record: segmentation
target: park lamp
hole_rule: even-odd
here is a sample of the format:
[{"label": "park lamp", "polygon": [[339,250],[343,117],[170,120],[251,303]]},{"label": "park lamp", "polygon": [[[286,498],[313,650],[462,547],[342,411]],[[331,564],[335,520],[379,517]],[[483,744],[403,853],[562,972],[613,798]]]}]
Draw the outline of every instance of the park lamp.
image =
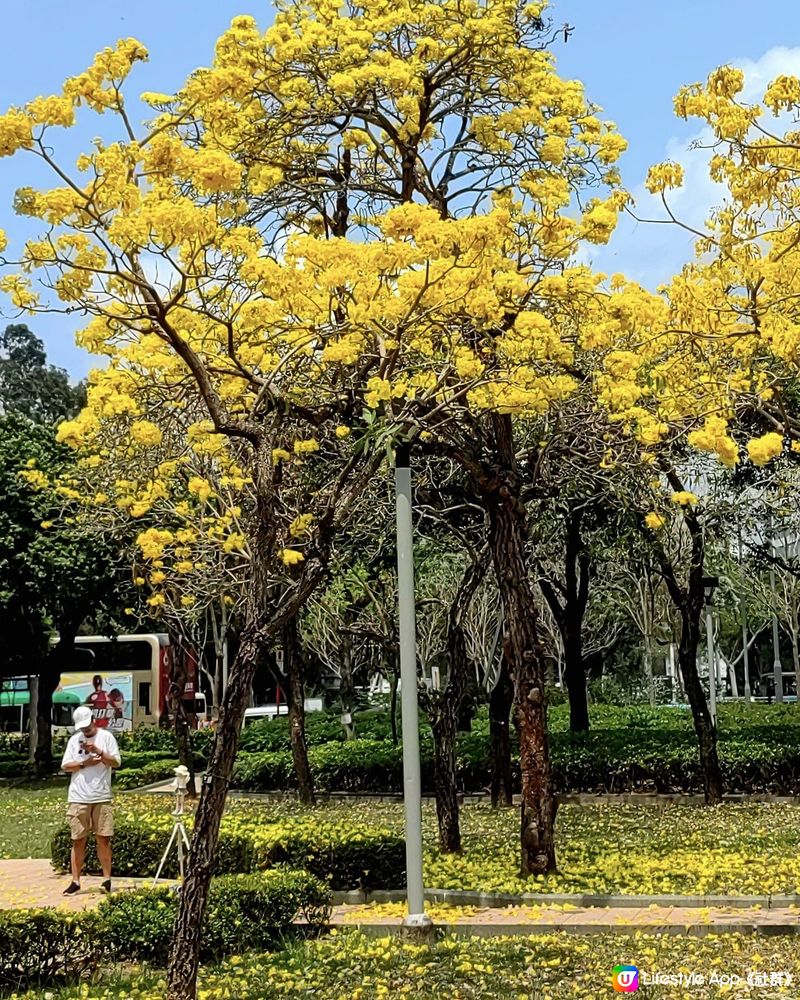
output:
[{"label": "park lamp", "polygon": [[713,603],[713,595],[719,584],[719,579],[715,576],[704,576],[702,580],[705,597],[705,604],[710,607]]}]

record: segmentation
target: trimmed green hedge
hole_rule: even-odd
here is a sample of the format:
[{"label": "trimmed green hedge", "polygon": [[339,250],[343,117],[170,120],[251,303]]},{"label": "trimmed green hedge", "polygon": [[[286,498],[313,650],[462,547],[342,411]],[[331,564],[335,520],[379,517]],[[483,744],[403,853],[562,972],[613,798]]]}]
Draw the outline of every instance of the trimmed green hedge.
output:
[{"label": "trimmed green hedge", "polygon": [[[353,824],[325,822],[311,815],[249,828],[234,833],[223,828],[220,833],[215,870],[217,875],[256,872],[285,864],[305,870],[329,883],[334,889],[371,888],[401,888],[405,883],[405,844],[402,838],[388,830]],[[116,818],[114,838],[114,873],[121,876],[146,876],[154,873],[165,850],[172,827],[168,817],[141,816],[136,820]],[[68,827],[64,826],[54,834],[51,844],[51,861],[55,870],[68,871],[71,843]],[[91,837],[87,844],[85,870],[90,873],[100,872],[94,841]],[[164,870],[164,877],[176,877],[178,873],[175,853],[171,852]]]},{"label": "trimmed green hedge", "polygon": [[[114,873],[118,876],[141,876],[154,875],[160,859],[166,849],[172,827],[167,816],[167,823],[149,821],[145,817],[136,823],[116,817],[113,837]],[[219,875],[251,872],[256,869],[254,847],[250,837],[224,831],[219,834],[215,872]],[[51,863],[56,871],[69,871],[71,843],[69,828],[65,825],[57,830],[51,841]],[[91,874],[99,874],[101,869],[97,858],[95,840],[91,836],[87,843],[85,871]],[[163,870],[164,877],[173,878],[178,876],[176,853],[172,851]]]},{"label": "trimmed green hedge", "polygon": [[[95,911],[72,913],[55,909],[31,910],[0,910],[0,992],[7,993],[69,984],[87,976],[112,961],[137,962],[147,961],[163,966],[167,964],[179,898],[177,891],[161,887],[113,894],[102,901]],[[216,962],[228,955],[270,948],[288,931],[299,916],[309,925],[318,927],[327,923],[330,913],[330,890],[309,872],[281,868],[256,874],[223,876],[212,881],[201,939],[202,959]]]},{"label": "trimmed green hedge", "polygon": [[[255,874],[230,875],[216,878],[212,881],[202,934],[201,951],[204,960],[218,961],[228,955],[253,950],[265,950],[274,944],[299,915],[310,925],[320,926],[326,923],[330,914],[330,891],[320,880],[307,872],[282,868]],[[114,954],[124,961],[145,961],[164,966],[168,960],[173,926],[178,907],[179,895],[174,889],[158,887],[111,895],[103,901],[98,912],[104,928],[104,937]]]},{"label": "trimmed green hedge", "polygon": [[[583,734],[560,730],[551,733],[552,768],[557,791],[610,793],[647,790],[666,793],[702,791],[703,785],[696,739],[692,730],[681,727],[659,729],[651,725],[651,718],[643,713],[642,724],[623,728],[595,729]],[[784,723],[773,726],[741,724],[720,731],[719,754],[726,790],[732,793],[800,794],[800,726]],[[309,747],[309,759],[317,788],[323,791],[362,794],[397,793],[402,791],[402,749],[390,741],[358,740]],[[297,787],[290,752],[239,753],[234,769],[233,787],[248,791],[290,790]],[[459,736],[457,754],[457,778],[460,791],[471,794],[485,790],[490,782],[489,738],[484,730]],[[433,750],[429,736],[421,742],[422,785],[427,795],[434,792]],[[516,748],[511,762],[515,786],[519,788],[519,763]]]},{"label": "trimmed green hedge", "polygon": [[96,913],[86,912],[76,915],[53,909],[36,910],[0,910],[0,991],[4,993],[72,982],[93,971],[101,957],[107,957],[107,950],[97,947],[101,924]]},{"label": "trimmed green hedge", "polygon": [[288,818],[278,823],[267,824],[254,831],[253,839],[257,868],[268,869],[280,863],[302,868],[329,882],[334,889],[369,888],[401,888],[405,886],[405,843],[403,838],[386,829],[344,822],[325,822],[312,815]]}]

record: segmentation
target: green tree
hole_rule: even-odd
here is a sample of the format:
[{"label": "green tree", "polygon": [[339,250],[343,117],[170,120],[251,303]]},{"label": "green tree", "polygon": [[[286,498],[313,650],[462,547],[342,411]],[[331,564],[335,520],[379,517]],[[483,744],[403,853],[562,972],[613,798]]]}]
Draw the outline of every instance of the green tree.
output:
[{"label": "green tree", "polygon": [[9,324],[0,335],[0,408],[5,413],[19,413],[38,423],[52,424],[75,415],[85,403],[85,391],[83,385],[72,386],[66,371],[48,363],[42,341],[24,324]]}]

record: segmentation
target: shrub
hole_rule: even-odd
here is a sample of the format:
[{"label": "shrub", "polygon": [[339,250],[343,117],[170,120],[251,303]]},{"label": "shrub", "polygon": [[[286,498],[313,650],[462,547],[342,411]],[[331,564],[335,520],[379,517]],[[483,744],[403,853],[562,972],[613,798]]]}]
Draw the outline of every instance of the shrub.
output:
[{"label": "shrub", "polygon": [[[172,827],[169,816],[150,817],[133,820],[116,818],[113,842],[115,875],[124,876],[143,876],[154,873],[167,846]],[[215,870],[217,874],[246,873],[255,870],[255,854],[252,841],[247,835],[222,830],[219,837]],[[69,828],[63,825],[53,836],[51,843],[51,861],[55,870],[65,871],[69,869],[71,842]],[[88,838],[85,871],[96,874],[100,872],[94,838]],[[176,853],[171,851],[163,872],[164,877],[177,877],[178,871]]]},{"label": "shrub", "polygon": [[37,910],[0,910],[0,988],[3,992],[25,990],[71,982],[94,970],[101,958],[107,957],[107,952],[98,945],[99,921],[94,913],[69,914],[52,909]]},{"label": "shrub", "polygon": [[[385,829],[345,823],[321,822],[312,816],[235,831],[221,829],[217,848],[216,871],[218,875],[245,874],[285,864],[306,870],[330,883],[335,890],[365,887],[398,888],[405,884],[405,849],[403,839]],[[116,820],[114,839],[114,872],[121,876],[143,876],[154,873],[165,850],[171,830],[168,816],[141,815],[135,822],[128,818]],[[67,826],[56,831],[51,843],[51,861],[56,870],[68,870],[71,842]],[[87,872],[99,873],[94,838],[89,838],[85,866]],[[178,875],[175,853],[171,852],[163,873],[166,878]]]},{"label": "shrub", "polygon": [[13,779],[17,778],[28,777],[33,774],[33,769],[26,758],[7,758],[0,761],[0,778],[6,778]]},{"label": "shrub", "polygon": [[286,789],[296,787],[296,780],[291,753],[287,751],[278,752],[240,753],[235,761],[232,782],[232,787],[244,790]]},{"label": "shrub", "polygon": [[[702,792],[703,784],[696,739],[687,712],[673,708],[603,706],[592,706],[593,728],[587,733],[573,733],[566,729],[566,715],[557,709],[552,712],[551,743],[553,774],[557,791],[609,793],[635,791]],[[749,715],[740,706],[720,706],[719,755],[727,792],[800,794],[800,713],[795,706],[752,706]],[[323,792],[394,793],[402,791],[402,749],[389,740],[358,739],[348,742],[337,740],[309,748],[309,759],[317,787]],[[296,787],[289,751],[240,754],[234,769],[233,786],[250,790],[282,790]],[[457,746],[457,784],[464,793],[484,791],[490,783],[489,736],[486,718],[479,714],[471,732],[459,734]],[[421,744],[422,788],[427,795],[434,792],[433,752],[430,734],[424,735]],[[514,741],[512,768],[515,785],[519,789],[519,765]]]},{"label": "shrub", "polygon": [[[315,927],[326,923],[330,914],[330,892],[320,880],[306,872],[287,869],[276,869],[266,872],[218,877],[212,881],[200,947],[204,959],[218,961],[227,955],[268,948],[286,931],[299,915]],[[114,955],[125,961],[146,961],[163,966],[167,962],[179,896],[174,889],[160,887],[115,894],[105,899],[98,909],[98,920],[102,923],[105,939]]]},{"label": "shrub", "polygon": [[173,777],[175,769],[178,764],[177,760],[154,760],[141,767],[122,767],[115,773],[114,782],[116,787],[121,790],[140,787]]},{"label": "shrub", "polygon": [[[177,749],[175,730],[168,728],[163,728],[152,726],[140,726],[131,733],[122,735],[119,740],[120,747],[124,754],[133,753],[156,753],[162,756],[176,757]],[[191,735],[191,741],[194,752],[207,757],[213,733],[210,729],[204,730],[192,730]]]},{"label": "shrub", "polygon": [[265,825],[253,833],[257,867],[264,869],[283,863],[306,870],[328,881],[334,889],[371,888],[402,888],[405,884],[405,842],[401,837],[383,828],[358,827],[345,823],[320,822],[313,815]]}]

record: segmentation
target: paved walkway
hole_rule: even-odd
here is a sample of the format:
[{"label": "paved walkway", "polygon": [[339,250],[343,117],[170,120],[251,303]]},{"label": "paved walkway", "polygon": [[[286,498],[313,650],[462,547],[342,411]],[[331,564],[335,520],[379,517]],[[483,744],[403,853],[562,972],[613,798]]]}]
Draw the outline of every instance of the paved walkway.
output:
[{"label": "paved walkway", "polygon": [[[84,876],[81,881],[81,892],[67,898],[61,894],[71,880],[68,874],[54,872],[48,859],[20,859],[16,860],[0,860],[0,909],[54,907],[71,910],[82,910],[96,905],[105,895],[101,888],[102,877],[98,876]],[[133,878],[115,878],[112,882],[114,891],[129,889],[152,883],[152,879]]]},{"label": "paved walkway", "polygon": [[[577,934],[622,933],[643,930],[653,933],[695,935],[730,933],[800,934],[800,916],[796,909],[773,910],[715,907],[653,906],[638,909],[630,908],[555,906],[516,906],[499,908],[451,907],[432,904],[427,910],[437,927],[456,933],[477,935],[549,933],[561,931]],[[357,927],[370,934],[387,934],[400,929],[405,910],[401,904],[369,904],[358,906],[338,906],[333,909],[332,924]]]},{"label": "paved walkway", "polygon": [[[546,933],[560,930],[577,934],[624,933],[639,929],[660,933],[701,935],[727,933],[800,934],[800,911],[794,906],[779,909],[683,906],[615,907],[581,907],[570,905],[550,905],[491,907],[466,906],[456,907],[433,903],[427,909],[437,927],[455,932],[484,935]],[[96,906],[103,897],[99,876],[83,877],[81,892],[68,898],[61,894],[70,877],[53,871],[49,861],[42,859],[0,860],[0,909],[53,906],[74,911]],[[405,911],[403,903],[359,904],[334,906],[331,922],[337,926],[358,927],[370,934],[389,934],[400,929]],[[123,891],[150,884],[151,879],[114,879],[114,891]]]}]

